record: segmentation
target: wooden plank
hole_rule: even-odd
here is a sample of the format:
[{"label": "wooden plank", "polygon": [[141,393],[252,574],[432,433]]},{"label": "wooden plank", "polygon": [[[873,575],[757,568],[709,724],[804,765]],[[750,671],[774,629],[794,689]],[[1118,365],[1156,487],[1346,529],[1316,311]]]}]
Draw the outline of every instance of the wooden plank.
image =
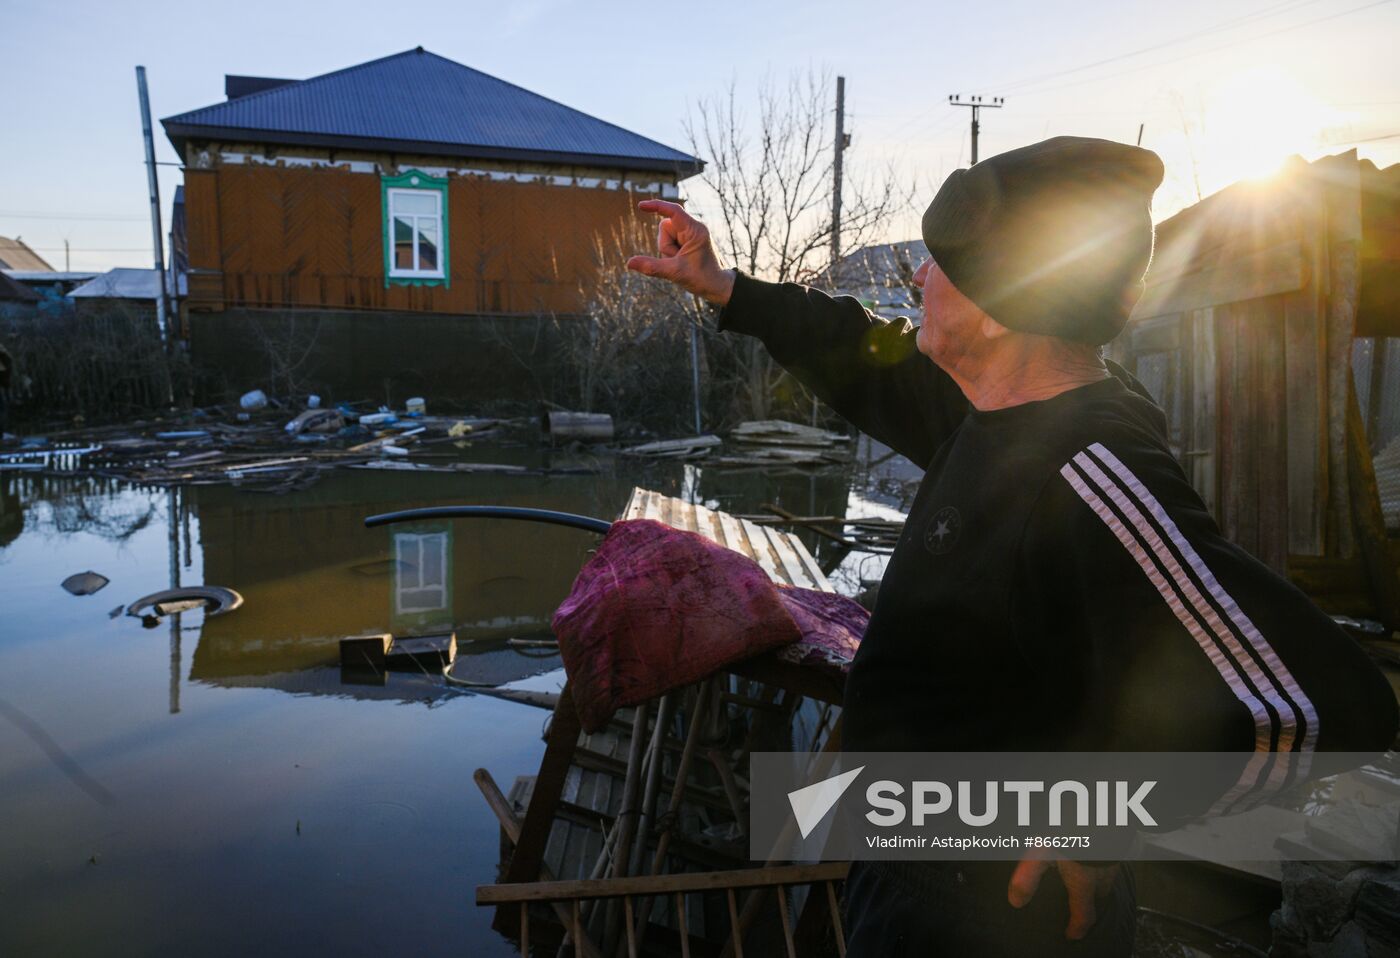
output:
[{"label": "wooden plank", "polygon": [[1247,454],[1239,437],[1239,420],[1241,416],[1238,384],[1241,374],[1239,363],[1237,306],[1222,306],[1214,310],[1216,322],[1217,387],[1216,391],[1218,414],[1217,450],[1219,463],[1218,478],[1219,493],[1217,519],[1226,538],[1238,543],[1242,535],[1239,519],[1238,491],[1240,487],[1241,456]]},{"label": "wooden plank", "polygon": [[1326,241],[1328,272],[1325,328],[1328,458],[1328,552],[1346,556],[1356,553],[1355,528],[1349,501],[1351,484],[1348,471],[1347,424],[1356,303],[1359,279],[1358,250],[1361,235],[1359,167],[1353,151],[1342,156],[1325,158],[1314,164],[1319,192],[1326,206]]},{"label": "wooden plank", "polygon": [[1400,629],[1400,574],[1390,550],[1372,462],[1353,383],[1349,392],[1347,450],[1352,514],[1356,522],[1356,537],[1358,548],[1366,569],[1377,618],[1390,630]]},{"label": "wooden plank", "polygon": [[[501,793],[494,780],[485,769],[477,769],[473,777],[509,842],[514,845],[519,843],[521,827],[513,808]],[[528,902],[522,901],[516,920],[519,924],[518,933],[524,946],[528,944]],[[599,953],[591,941],[585,937],[574,939],[579,942],[580,950],[589,958],[599,958]],[[567,926],[567,915],[559,903],[550,903],[561,924]],[[548,870],[541,866],[541,877],[547,880],[553,879]],[[523,948],[522,953],[528,955],[528,948]]]},{"label": "wooden plank", "polygon": [[553,715],[546,750],[539,769],[534,790],[521,827],[521,834],[505,877],[506,882],[530,882],[538,878],[544,851],[580,730],[579,718],[573,705],[571,686],[566,682]]},{"label": "wooden plank", "polygon": [[1210,512],[1218,518],[1217,461],[1217,403],[1218,379],[1216,371],[1216,335],[1214,310],[1207,308],[1189,313],[1191,325],[1189,363],[1191,370],[1190,422],[1185,449],[1188,476]]},{"label": "wooden plank", "polygon": [[740,527],[744,535],[745,548],[741,550],[755,560],[774,581],[784,581],[782,574],[776,564],[769,548],[767,538],[763,528],[745,520],[739,520]]},{"label": "wooden plank", "polygon": [[1147,288],[1132,314],[1135,321],[1153,317],[1264,297],[1302,289],[1308,282],[1309,270],[1302,243],[1295,239],[1264,249],[1243,254],[1216,267],[1187,274],[1170,275],[1155,271],[1149,275]]},{"label": "wooden plank", "polygon": [[1258,463],[1256,489],[1257,558],[1282,575],[1286,574],[1289,539],[1286,429],[1289,424],[1289,407],[1285,381],[1283,337],[1284,313],[1284,297],[1271,297],[1256,302],[1251,330],[1256,359],[1256,459]]},{"label": "wooden plank", "polygon": [[804,568],[791,543],[791,537],[772,527],[761,527],[765,533],[773,552],[780,562],[786,583],[796,586],[804,586],[806,577]]},{"label": "wooden plank", "polygon": [[615,898],[644,895],[658,895],[766,888],[844,880],[849,870],[850,862],[827,863],[761,867],[746,869],[619,878],[487,885],[479,886],[476,891],[477,905],[488,905],[526,901],[571,901]]},{"label": "wooden plank", "polygon": [[790,691],[817,701],[838,705],[843,703],[844,679],[836,679],[830,673],[785,662],[773,655],[761,655],[729,665],[726,669],[730,673]]},{"label": "wooden plank", "polygon": [[724,536],[717,541],[728,548],[747,554],[747,539],[739,519],[726,512],[718,512],[717,516]]},{"label": "wooden plank", "polygon": [[1287,427],[1286,473],[1287,477],[1288,553],[1296,555],[1323,555],[1324,545],[1326,431],[1325,427],[1324,350],[1322,315],[1323,299],[1315,284],[1284,297],[1283,338]]}]

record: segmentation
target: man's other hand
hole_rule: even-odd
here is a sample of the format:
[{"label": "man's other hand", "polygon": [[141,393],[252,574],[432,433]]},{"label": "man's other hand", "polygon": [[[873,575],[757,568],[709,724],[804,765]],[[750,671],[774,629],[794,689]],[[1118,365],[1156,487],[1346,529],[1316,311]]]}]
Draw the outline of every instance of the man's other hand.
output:
[{"label": "man's other hand", "polygon": [[1075,940],[1085,938],[1097,920],[1096,899],[1109,893],[1118,875],[1119,865],[1088,865],[1073,860],[1061,859],[1050,861],[1028,857],[1021,860],[1014,871],[1008,887],[1008,901],[1015,908],[1022,908],[1034,897],[1042,878],[1052,865],[1056,867],[1068,894],[1069,922],[1065,930],[1066,939]]},{"label": "man's other hand", "polygon": [[735,272],[721,268],[707,229],[702,223],[692,217],[678,204],[662,200],[646,200],[639,203],[640,211],[662,215],[658,230],[658,257],[632,256],[626,264],[627,268],[645,275],[665,279],[715,305],[724,306],[731,296],[735,281]]}]

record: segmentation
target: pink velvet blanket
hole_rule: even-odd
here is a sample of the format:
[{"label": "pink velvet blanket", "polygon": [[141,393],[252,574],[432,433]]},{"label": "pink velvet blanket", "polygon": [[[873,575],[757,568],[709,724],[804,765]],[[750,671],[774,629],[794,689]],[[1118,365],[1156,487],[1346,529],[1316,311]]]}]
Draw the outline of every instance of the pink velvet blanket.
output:
[{"label": "pink velvet blanket", "polygon": [[568,597],[557,611],[552,622],[583,727],[590,732],[601,728],[618,708],[643,702],[706,677],[726,665],[776,648],[788,661],[845,672],[868,622],[868,613],[853,601],[830,593],[775,585],[757,562],[693,533],[677,530],[653,520],[617,521],[579,574]]}]

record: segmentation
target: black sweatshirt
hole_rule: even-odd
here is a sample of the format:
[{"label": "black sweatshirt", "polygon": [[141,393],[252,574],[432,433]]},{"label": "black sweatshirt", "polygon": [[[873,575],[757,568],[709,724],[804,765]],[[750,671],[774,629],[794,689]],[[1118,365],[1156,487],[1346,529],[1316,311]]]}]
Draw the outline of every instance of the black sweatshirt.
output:
[{"label": "black sweatshirt", "polygon": [[1167,447],[1164,415],[1132,376],[1110,363],[1112,377],[1041,401],[986,412],[973,409],[953,380],[915,348],[916,326],[874,318],[852,297],[834,298],[797,284],[768,284],[740,274],[719,328],[758,336],[775,359],[854,425],[927,469],[846,684],[844,746],[857,751],[929,750],[1240,751],[1385,750],[1394,737],[1398,715],[1393,690],[1362,650],[1300,591],[1225,538]]}]

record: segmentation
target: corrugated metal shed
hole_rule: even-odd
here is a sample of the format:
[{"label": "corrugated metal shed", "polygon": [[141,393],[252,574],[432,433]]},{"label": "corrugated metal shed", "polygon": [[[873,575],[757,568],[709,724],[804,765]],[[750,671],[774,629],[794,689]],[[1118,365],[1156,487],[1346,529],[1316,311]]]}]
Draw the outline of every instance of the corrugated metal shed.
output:
[{"label": "corrugated metal shed", "polygon": [[181,154],[186,140],[195,139],[396,151],[472,158],[601,165],[693,174],[703,167],[695,157],[420,48],[308,79],[278,86],[161,120],[169,137]]}]

